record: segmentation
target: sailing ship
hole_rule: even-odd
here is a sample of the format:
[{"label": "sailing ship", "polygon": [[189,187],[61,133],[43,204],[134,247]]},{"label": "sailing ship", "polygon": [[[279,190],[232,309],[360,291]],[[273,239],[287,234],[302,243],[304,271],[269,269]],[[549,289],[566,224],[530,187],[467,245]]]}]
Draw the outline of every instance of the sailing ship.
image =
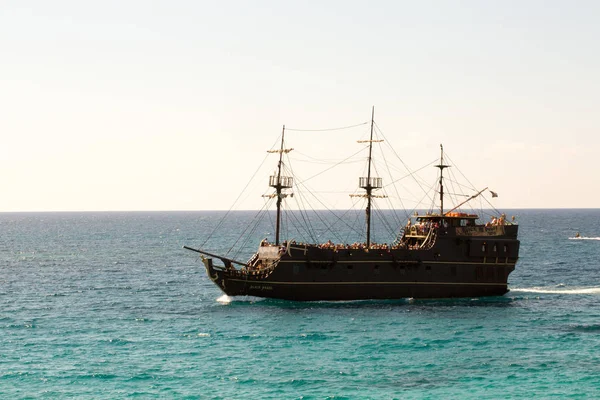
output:
[{"label": "sailing ship", "polygon": [[[480,196],[487,188],[476,193],[457,206],[448,210],[444,210],[444,171],[451,166],[445,163],[443,146],[438,164],[439,178],[436,191],[439,198],[439,210],[431,210],[420,215],[411,215],[390,244],[373,243],[371,238],[373,203],[379,196],[374,193],[382,187],[382,178],[374,175],[372,167],[373,143],[378,141],[373,139],[374,113],[373,108],[369,140],[362,141],[368,143],[368,162],[367,175],[359,178],[359,186],[365,192],[359,195],[366,200],[364,242],[341,245],[330,240],[324,243],[309,243],[297,242],[289,238],[281,239],[282,203],[294,186],[294,176],[283,175],[283,155],[292,150],[284,148],[285,126],[283,130],[279,149],[272,151],[280,155],[276,171],[269,179],[269,185],[274,191],[271,197],[276,198],[275,238],[273,243],[263,240],[254,254],[246,262],[187,246],[183,248],[199,253],[210,279],[228,296],[252,296],[299,301],[423,298],[446,298],[500,296],[508,292],[508,276],[515,268],[519,254],[518,225],[498,212],[491,222],[483,223],[477,214],[460,211],[462,206]],[[497,196],[495,192],[490,191],[493,197]]]}]

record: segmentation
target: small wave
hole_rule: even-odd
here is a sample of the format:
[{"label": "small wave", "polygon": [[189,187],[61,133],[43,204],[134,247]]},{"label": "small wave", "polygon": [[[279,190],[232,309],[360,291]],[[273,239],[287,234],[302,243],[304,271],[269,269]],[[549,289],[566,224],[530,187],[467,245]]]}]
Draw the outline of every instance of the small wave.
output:
[{"label": "small wave", "polygon": [[570,325],[568,329],[572,331],[585,332],[593,333],[600,332],[600,325],[598,324],[583,324],[581,325]]},{"label": "small wave", "polygon": [[222,304],[227,304],[231,303],[232,299],[232,298],[225,294],[226,295],[223,295],[217,299],[215,300],[218,302]]},{"label": "small wave", "polygon": [[569,289],[563,288],[565,284],[561,284],[560,288],[545,288],[541,287],[525,288],[511,288],[509,292],[524,292],[528,293],[551,294],[600,294],[600,287],[593,287],[575,288]]},{"label": "small wave", "polygon": [[328,339],[328,336],[324,334],[320,333],[303,333],[299,335],[300,338],[304,340],[315,341],[323,341]]},{"label": "small wave", "polygon": [[110,339],[105,339],[101,341],[104,343],[106,343],[114,345],[127,345],[133,343],[131,340],[124,339],[118,338],[112,338]]},{"label": "small wave", "polygon": [[569,237],[569,240],[589,240],[600,241],[600,237]]}]

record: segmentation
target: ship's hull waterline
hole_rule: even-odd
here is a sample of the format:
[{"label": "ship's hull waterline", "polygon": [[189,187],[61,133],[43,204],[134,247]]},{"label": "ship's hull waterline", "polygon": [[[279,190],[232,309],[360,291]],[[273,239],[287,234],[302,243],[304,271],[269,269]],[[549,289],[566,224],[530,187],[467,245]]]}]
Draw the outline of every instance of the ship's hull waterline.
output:
[{"label": "ship's hull waterline", "polygon": [[501,296],[509,291],[506,283],[444,282],[412,282],[408,281],[388,282],[289,282],[254,281],[237,279],[230,279],[219,277],[216,282],[228,296],[251,296],[298,301],[335,301],[422,298],[472,298],[492,296]]},{"label": "ship's hull waterline", "polygon": [[[294,247],[282,249],[281,257],[264,270],[252,270],[214,265],[213,258],[203,258],[209,277],[228,296],[252,296],[301,301],[423,298],[446,298],[500,296],[508,292],[507,280],[516,265],[519,243],[516,239],[504,237],[486,238],[486,249],[480,249],[479,240],[462,240],[462,245],[456,245],[457,239],[447,240],[442,239],[431,249],[422,251],[406,250],[325,250],[314,246]],[[442,249],[454,253],[447,260],[442,257]]]}]

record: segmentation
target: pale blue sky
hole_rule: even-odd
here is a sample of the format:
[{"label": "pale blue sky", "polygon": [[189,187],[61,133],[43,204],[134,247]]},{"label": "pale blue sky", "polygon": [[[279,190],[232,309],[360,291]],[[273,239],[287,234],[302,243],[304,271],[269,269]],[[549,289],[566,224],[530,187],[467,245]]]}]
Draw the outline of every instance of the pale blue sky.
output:
[{"label": "pale blue sky", "polygon": [[[281,131],[281,127],[318,128],[348,125],[369,120],[372,105],[376,106],[376,121],[397,151],[413,169],[438,156],[440,142],[476,187],[490,186],[500,193],[497,207],[598,207],[597,155],[600,151],[600,49],[600,2],[572,1],[318,1],[236,1],[4,1],[0,3],[0,130],[3,144],[0,149],[0,178],[3,182],[0,211],[57,210],[143,210],[228,209]],[[320,135],[289,134],[289,145],[308,155],[331,142]],[[339,159],[357,150],[355,131],[325,150]],[[246,208],[261,207],[262,198],[250,198]],[[356,184],[356,176],[341,176],[334,179],[349,179],[342,189]]]}]

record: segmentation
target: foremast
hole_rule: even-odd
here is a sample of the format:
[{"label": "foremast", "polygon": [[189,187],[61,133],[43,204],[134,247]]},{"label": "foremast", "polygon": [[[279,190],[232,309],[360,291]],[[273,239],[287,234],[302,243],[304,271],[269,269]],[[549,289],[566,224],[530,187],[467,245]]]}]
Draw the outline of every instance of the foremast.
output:
[{"label": "foremast", "polygon": [[283,158],[283,153],[289,153],[292,149],[285,149],[284,146],[285,126],[283,124],[281,140],[281,145],[279,150],[269,150],[268,153],[279,153],[279,160],[276,175],[270,175],[269,185],[277,190],[275,195],[277,199],[276,204],[276,219],[275,242],[276,246],[280,244],[281,209],[282,201],[288,195],[282,191],[293,187],[293,177],[285,176],[282,175]]}]

